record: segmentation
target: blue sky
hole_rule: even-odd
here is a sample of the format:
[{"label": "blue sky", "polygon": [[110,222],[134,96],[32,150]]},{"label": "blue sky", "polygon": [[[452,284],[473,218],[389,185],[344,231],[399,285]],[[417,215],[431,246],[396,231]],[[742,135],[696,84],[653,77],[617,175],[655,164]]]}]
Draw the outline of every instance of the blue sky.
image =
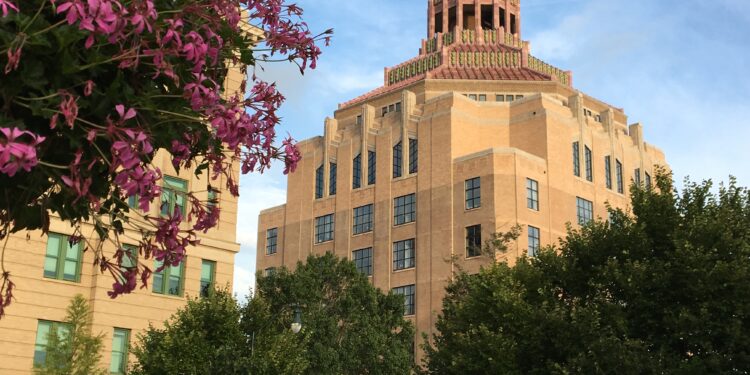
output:
[{"label": "blue sky", "polygon": [[[631,122],[643,123],[646,141],[663,149],[677,179],[726,181],[729,175],[736,176],[740,185],[750,186],[750,80],[750,0],[522,0],[522,38],[531,42],[532,54],[561,68],[573,71],[575,88],[624,110]],[[295,65],[271,64],[256,72],[265,79],[276,82],[287,100],[282,111],[280,134],[290,133],[298,141],[322,134],[325,116],[332,116],[338,104],[382,85],[384,67],[395,65],[416,55],[422,38],[426,36],[426,0],[297,0],[312,30],[322,31],[333,26],[335,34],[330,47],[325,48],[317,69],[301,77]],[[244,296],[254,283],[258,212],[262,209],[285,203],[286,183],[281,164],[262,175],[249,175],[242,178],[237,237],[243,248],[236,258],[235,291]]]}]

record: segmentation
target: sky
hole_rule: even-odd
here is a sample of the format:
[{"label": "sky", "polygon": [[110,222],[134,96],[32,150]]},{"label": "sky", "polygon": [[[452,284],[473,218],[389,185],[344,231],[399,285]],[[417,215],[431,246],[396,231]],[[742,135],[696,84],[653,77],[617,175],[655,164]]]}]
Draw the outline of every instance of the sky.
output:
[{"label": "sky", "polygon": [[[521,0],[522,38],[530,42],[532,54],[560,68],[573,71],[573,84],[576,89],[626,111],[630,123],[642,122],[646,142],[663,149],[678,183],[687,177],[694,181],[710,179],[717,183],[736,176],[740,186],[750,186],[750,97],[750,0]],[[314,32],[334,28],[334,36],[330,46],[324,48],[317,69],[301,76],[296,66],[283,63],[269,64],[255,70],[259,77],[276,83],[287,99],[281,111],[282,120],[277,133],[302,140],[322,134],[325,117],[332,117],[337,105],[383,85],[383,68],[396,65],[417,55],[421,39],[426,37],[427,0],[296,0],[305,11],[305,19]],[[282,204],[286,201],[286,178],[282,173],[283,165],[278,164],[262,175],[254,174],[242,176],[237,236],[242,248],[235,261],[234,291],[240,296],[247,295],[254,282],[258,215],[260,210]]]}]

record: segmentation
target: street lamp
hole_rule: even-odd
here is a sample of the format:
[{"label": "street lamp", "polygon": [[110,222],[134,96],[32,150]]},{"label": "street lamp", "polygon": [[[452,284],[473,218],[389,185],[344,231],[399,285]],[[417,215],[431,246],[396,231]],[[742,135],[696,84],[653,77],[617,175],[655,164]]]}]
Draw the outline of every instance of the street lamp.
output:
[{"label": "street lamp", "polygon": [[291,324],[291,329],[293,333],[298,334],[302,327],[301,314],[301,313],[300,309],[298,305],[294,305],[294,316],[293,321]]}]

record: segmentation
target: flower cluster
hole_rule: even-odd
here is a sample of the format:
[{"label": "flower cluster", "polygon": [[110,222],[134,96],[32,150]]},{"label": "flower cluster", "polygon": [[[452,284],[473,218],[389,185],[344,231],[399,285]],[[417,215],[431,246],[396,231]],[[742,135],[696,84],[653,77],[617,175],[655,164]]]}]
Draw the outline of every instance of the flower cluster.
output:
[{"label": "flower cluster", "polygon": [[38,164],[36,147],[43,142],[45,138],[28,131],[22,131],[16,128],[0,128],[0,135],[3,135],[0,139],[0,172],[12,177],[20,170],[29,171]]}]

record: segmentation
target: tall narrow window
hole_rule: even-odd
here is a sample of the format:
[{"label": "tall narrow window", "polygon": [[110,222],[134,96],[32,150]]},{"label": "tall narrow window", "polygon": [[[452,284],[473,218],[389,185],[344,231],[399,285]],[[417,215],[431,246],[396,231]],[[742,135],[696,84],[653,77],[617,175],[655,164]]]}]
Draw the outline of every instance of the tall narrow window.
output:
[{"label": "tall narrow window", "polygon": [[329,195],[334,196],[332,195],[336,195],[337,173],[337,164],[330,161],[329,166]]},{"label": "tall narrow window", "polygon": [[470,209],[479,208],[481,205],[481,194],[480,177],[476,177],[465,181],[465,208]]},{"label": "tall narrow window", "polygon": [[364,206],[354,208],[353,213],[353,233],[354,235],[368,232],[372,231],[373,208],[373,204],[369,204]]},{"label": "tall narrow window", "polygon": [[605,163],[604,161],[605,167],[605,175],[606,185],[607,189],[612,189],[612,183],[611,162],[611,156],[605,156]]},{"label": "tall narrow window", "polygon": [[617,189],[618,193],[622,194],[624,192],[623,181],[623,167],[620,161],[616,159],[616,173]]},{"label": "tall narrow window", "polygon": [[577,197],[577,212],[578,224],[582,225],[586,224],[592,220],[593,220],[593,202],[587,200],[579,197]]},{"label": "tall narrow window", "polygon": [[375,184],[376,180],[376,152],[374,151],[368,151],[368,185],[372,185]]},{"label": "tall narrow window", "polygon": [[138,263],[137,261],[139,249],[138,247],[133,245],[127,244],[122,244],[122,253],[121,268],[125,270],[136,268]]},{"label": "tall narrow window", "polygon": [[44,266],[44,277],[49,278],[75,282],[79,282],[82,262],[82,255],[80,242],[71,246],[68,236],[49,232],[48,237]]},{"label": "tall narrow window", "polygon": [[185,180],[169,176],[164,176],[163,178],[164,184],[162,188],[160,212],[162,216],[166,216],[173,215],[178,208],[182,216],[186,218],[187,214],[185,209],[186,195],[187,194],[188,182]]},{"label": "tall narrow window", "polygon": [[402,166],[403,156],[402,143],[400,142],[393,147],[393,178],[397,178],[402,176]]},{"label": "tall narrow window", "polygon": [[219,204],[220,199],[219,198],[219,193],[218,189],[208,186],[207,191],[207,206],[210,211],[214,210]]},{"label": "tall narrow window", "polygon": [[639,188],[641,185],[641,170],[640,168],[636,168],[634,172],[634,182]]},{"label": "tall narrow window", "polygon": [[539,210],[539,204],[538,181],[528,178],[527,179],[527,208],[537,211]]},{"label": "tall narrow window", "polygon": [[466,256],[467,258],[479,256],[481,255],[482,246],[481,233],[481,225],[474,225],[466,228]]},{"label": "tall narrow window", "polygon": [[500,27],[506,28],[507,27],[505,19],[506,14],[504,8],[500,8],[499,11],[499,23]]},{"label": "tall narrow window", "polygon": [[34,367],[43,366],[46,362],[48,341],[50,336],[53,332],[60,339],[64,338],[69,333],[69,326],[65,323],[42,320],[39,320],[37,330],[33,362]]},{"label": "tall narrow window", "polygon": [[418,169],[418,141],[415,139],[409,139],[409,173],[412,174],[417,173]]},{"label": "tall narrow window", "polygon": [[652,185],[652,182],[650,174],[646,172],[645,175],[645,181],[646,187],[647,189],[651,189]]},{"label": "tall narrow window", "polygon": [[540,248],[540,229],[532,226],[528,226],[528,257],[536,257]]},{"label": "tall narrow window", "polygon": [[202,260],[201,268],[200,291],[201,296],[207,297],[212,290],[213,290],[215,281],[216,263],[215,261],[207,260]]},{"label": "tall narrow window", "polygon": [[329,214],[315,218],[315,243],[321,243],[334,240],[334,214]]},{"label": "tall narrow window", "polygon": [[435,33],[442,33],[443,31],[443,13],[438,11],[435,15],[434,23],[435,27]]},{"label": "tall narrow window", "polygon": [[516,16],[515,14],[511,14],[510,17],[510,32],[513,34],[517,34],[517,23]]},{"label": "tall narrow window", "polygon": [[353,169],[352,174],[353,178],[352,183],[352,188],[355,189],[362,187],[361,186],[362,159],[361,154],[358,154],[353,160]]},{"label": "tall narrow window", "polygon": [[136,194],[128,197],[128,206],[132,209],[140,210],[139,203],[139,196]]},{"label": "tall narrow window", "polygon": [[580,177],[580,153],[579,142],[574,142],[572,147],[573,159],[573,169],[574,175]]},{"label": "tall narrow window", "polygon": [[319,199],[323,197],[324,187],[324,169],[322,165],[316,170],[315,187],[315,199]]},{"label": "tall narrow window", "polygon": [[367,248],[353,251],[352,258],[358,271],[368,276],[372,276],[372,248],[371,247]]},{"label": "tall narrow window", "polygon": [[394,225],[399,225],[415,221],[416,217],[416,198],[415,194],[409,194],[409,195],[398,197],[394,199]]},{"label": "tall narrow window", "polygon": [[114,328],[111,357],[110,368],[110,374],[117,374],[119,375],[127,373],[127,364],[130,333],[130,329]]},{"label": "tall narrow window", "polygon": [[592,157],[592,153],[591,149],[587,146],[585,146],[584,154],[585,158],[585,165],[586,179],[589,181],[593,181],[593,172]]},{"label": "tall narrow window", "polygon": [[277,253],[278,232],[278,228],[272,228],[267,230],[266,237],[266,255],[271,255]]},{"label": "tall narrow window", "polygon": [[414,246],[415,242],[414,239],[410,239],[402,241],[393,242],[393,269],[394,271],[412,268],[415,266],[415,250]]},{"label": "tall narrow window", "polygon": [[270,277],[275,275],[276,273],[276,268],[274,267],[265,268],[263,273],[264,277]]},{"label": "tall narrow window", "polygon": [[163,294],[177,296],[181,296],[183,292],[183,280],[184,268],[186,260],[184,258],[178,266],[167,265],[160,271],[156,271],[163,265],[163,261],[156,261],[154,266],[153,281],[153,292],[159,294]]},{"label": "tall narrow window", "polygon": [[404,296],[404,315],[415,315],[415,285],[411,285],[403,286],[401,287],[393,288],[392,291],[395,294]]}]

